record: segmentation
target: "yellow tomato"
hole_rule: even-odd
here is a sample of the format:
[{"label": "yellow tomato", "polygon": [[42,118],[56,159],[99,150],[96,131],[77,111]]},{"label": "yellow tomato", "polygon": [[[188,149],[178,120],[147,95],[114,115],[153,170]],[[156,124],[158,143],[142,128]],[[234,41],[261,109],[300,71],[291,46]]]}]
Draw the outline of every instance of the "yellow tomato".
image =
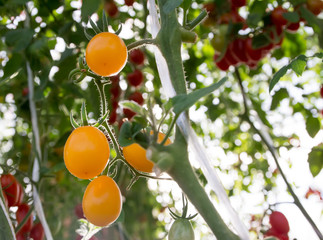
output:
[{"label": "yellow tomato", "polygon": [[78,128],[73,131],[67,140],[64,149],[64,161],[66,166],[70,173],[79,178],[84,179],[88,179],[93,178],[100,174],[105,168],[107,164],[109,158],[110,152],[109,144],[104,134],[98,129],[94,127],[90,126],[84,126]]},{"label": "yellow tomato", "polygon": [[121,212],[122,206],[122,198],[121,193],[118,186],[113,179],[107,176],[102,175],[92,181],[87,187],[84,193],[82,204],[84,215],[88,221],[97,226],[103,227],[113,223],[119,216]]}]

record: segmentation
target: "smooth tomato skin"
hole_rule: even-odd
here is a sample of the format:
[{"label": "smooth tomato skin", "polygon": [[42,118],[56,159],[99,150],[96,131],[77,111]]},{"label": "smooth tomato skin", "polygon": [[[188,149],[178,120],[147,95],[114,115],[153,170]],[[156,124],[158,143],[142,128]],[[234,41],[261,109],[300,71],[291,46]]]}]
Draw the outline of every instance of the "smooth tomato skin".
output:
[{"label": "smooth tomato skin", "polygon": [[289,240],[289,238],[287,233],[282,233],[276,232],[278,231],[273,228],[270,228],[264,235],[264,237],[275,237],[279,239],[280,240]]},{"label": "smooth tomato skin", "polygon": [[288,22],[287,19],[284,18],[283,13],[289,12],[281,6],[279,6],[275,8],[272,12],[270,18],[271,18],[271,22],[277,26],[285,26],[287,23]]},{"label": "smooth tomato skin", "polygon": [[143,81],[144,80],[144,76],[142,72],[138,69],[134,70],[134,72],[130,73],[127,75],[127,79],[130,85],[136,87],[140,85]]},{"label": "smooth tomato skin", "polygon": [[22,232],[18,232],[16,235],[16,240],[26,240],[27,238],[27,234]]},{"label": "smooth tomato skin", "polygon": [[[145,149],[138,144],[134,143],[127,146],[123,147],[123,154],[126,161],[132,166],[139,171],[150,173],[152,173],[154,164],[151,160],[147,159],[146,154],[146,149]],[[157,142],[161,143],[165,137],[165,134],[159,132]],[[172,143],[170,139],[166,139],[165,145],[168,145]]]},{"label": "smooth tomato skin", "polygon": [[91,39],[86,48],[86,56],[85,54],[87,64],[92,71],[98,75],[107,77],[110,76],[115,75],[121,71],[125,65],[127,61],[128,54],[126,45],[120,37],[113,33],[103,32],[96,35]]},{"label": "smooth tomato skin", "polygon": [[323,84],[320,89],[320,94],[323,99]]},{"label": "smooth tomato skin", "polygon": [[129,57],[130,62],[131,62],[138,65],[142,65],[144,63],[145,57],[145,56],[142,50],[138,49],[135,49],[130,52]]},{"label": "smooth tomato skin", "polygon": [[110,1],[105,1],[104,6],[104,8],[106,12],[110,17],[114,18],[118,16],[119,11],[117,6],[114,1],[115,0],[108,0]]},{"label": "smooth tomato skin", "polygon": [[110,150],[108,141],[104,134],[98,129],[94,127],[90,126],[83,126],[75,129],[68,138],[65,145],[64,150],[64,160],[66,167],[72,175],[82,179],[88,179],[93,178],[100,174],[105,168],[107,164],[110,154]]},{"label": "smooth tomato skin", "polygon": [[43,240],[45,236],[43,227],[41,223],[40,222],[36,224],[32,227],[29,237],[32,238],[34,239],[32,240]]},{"label": "smooth tomato skin", "polygon": [[309,11],[310,11],[314,14],[317,15],[321,13],[323,9],[323,2],[320,0],[307,0],[306,5]]},{"label": "smooth tomato skin", "polygon": [[290,229],[288,221],[284,214],[278,211],[273,211],[275,212],[272,212],[269,218],[270,223],[273,229],[277,231],[278,233],[282,233],[284,234],[288,233]]},{"label": "smooth tomato skin", "polygon": [[23,203],[24,193],[24,189],[22,185],[18,182],[17,185],[18,183],[19,194],[18,192],[18,197],[17,201],[15,205],[18,206],[22,204]]},{"label": "smooth tomato skin", "polygon": [[125,108],[124,107],[123,112],[126,118],[128,118],[128,120],[130,120],[137,114],[135,112],[127,108]]},{"label": "smooth tomato skin", "polygon": [[190,222],[186,219],[180,219],[180,218],[175,220],[170,229],[168,236],[168,240],[194,240],[194,231]]},{"label": "smooth tomato skin", "polygon": [[84,193],[82,204],[84,215],[88,221],[97,226],[106,226],[116,221],[119,216],[121,212],[122,206],[122,198],[120,190],[118,186],[113,179],[105,175],[101,175],[90,182],[86,189]]},{"label": "smooth tomato skin", "polygon": [[238,8],[242,7],[246,5],[246,0],[231,0],[232,8]]},{"label": "smooth tomato skin", "polygon": [[262,57],[262,50],[260,49],[254,49],[252,46],[252,38],[247,38],[245,42],[245,46],[247,55],[249,59],[253,60],[251,61],[256,61],[256,62],[260,60]]},{"label": "smooth tomato skin", "polygon": [[139,105],[143,105],[144,101],[144,98],[143,98],[141,93],[137,91],[135,92],[133,92],[128,98],[128,99],[133,101],[139,104]]},{"label": "smooth tomato skin", "polygon": [[223,71],[227,71],[229,69],[230,65],[228,61],[227,61],[225,57],[221,58],[223,59],[218,60],[219,55],[215,54],[214,56],[214,60],[216,65],[219,69]]},{"label": "smooth tomato skin", "polygon": [[13,175],[9,174],[5,174],[1,176],[1,185],[4,193],[6,194],[8,202],[8,207],[15,206],[17,203],[19,195],[19,188],[18,183],[16,179]]},{"label": "smooth tomato skin", "polygon": [[300,23],[298,22],[294,22],[296,23],[291,23],[286,27],[286,31],[290,32],[291,33],[296,33],[300,26]]},{"label": "smooth tomato skin", "polygon": [[239,61],[240,62],[244,63],[248,62],[248,58],[245,51],[245,40],[243,39],[238,39],[240,38],[236,39],[235,39],[232,44],[232,53]]},{"label": "smooth tomato skin", "polygon": [[116,122],[117,118],[117,114],[116,109],[113,109],[110,113],[108,121],[110,125],[111,124],[112,124]]},{"label": "smooth tomato skin", "polygon": [[134,0],[125,0],[125,5],[130,6],[132,6],[134,2]]},{"label": "smooth tomato skin", "polygon": [[[19,205],[16,213],[16,217],[18,224],[22,222],[29,211],[30,210],[30,206],[28,204],[24,203],[20,205]],[[33,214],[31,213],[28,218],[24,225],[22,227],[19,232],[24,233],[30,232],[32,228],[33,220]]]}]

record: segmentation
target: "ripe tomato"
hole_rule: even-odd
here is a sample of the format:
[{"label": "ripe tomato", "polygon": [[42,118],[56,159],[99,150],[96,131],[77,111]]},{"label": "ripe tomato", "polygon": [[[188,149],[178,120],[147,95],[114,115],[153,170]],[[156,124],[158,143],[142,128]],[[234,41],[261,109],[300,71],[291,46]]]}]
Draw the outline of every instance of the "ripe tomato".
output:
[{"label": "ripe tomato", "polygon": [[143,105],[144,101],[144,98],[143,98],[141,93],[136,91],[137,92],[133,92],[128,98],[128,99],[133,101],[139,104],[139,105]]},{"label": "ripe tomato", "polygon": [[[123,148],[123,154],[126,161],[132,166],[136,169],[143,172],[147,172],[149,173],[153,172],[153,168],[154,164],[153,162],[147,159],[146,154],[146,149],[145,149],[138,144],[134,143]],[[165,134],[159,132],[157,142],[161,143],[165,137]],[[166,139],[165,145],[168,145],[172,143],[170,139]]]},{"label": "ripe tomato", "polygon": [[135,49],[131,51],[129,55],[129,58],[131,62],[138,65],[142,65],[144,62],[145,56],[143,52],[141,52],[143,51],[139,49]]},{"label": "ripe tomato", "polygon": [[191,224],[189,220],[179,218],[175,220],[175,221],[172,225],[169,232],[168,239],[169,240],[194,240],[194,231]]},{"label": "ripe tomato", "polygon": [[24,189],[22,185],[18,182],[17,181],[19,192],[18,191],[18,196],[17,203],[14,205],[19,206],[21,204],[22,204],[24,196]]},{"label": "ripe tomato", "polygon": [[130,85],[136,87],[140,85],[143,81],[144,77],[143,73],[138,69],[137,68],[134,72],[130,73],[127,75],[127,79]]},{"label": "ripe tomato", "polygon": [[239,39],[235,39],[232,44],[232,52],[235,57],[241,62],[245,63],[249,61],[248,60],[245,49],[245,43],[244,39],[237,38]]},{"label": "ripe tomato", "polygon": [[106,0],[104,4],[104,8],[106,12],[109,15],[107,16],[113,17],[111,18],[117,17],[117,16],[119,12],[118,8],[114,1],[115,0]]},{"label": "ripe tomato", "polygon": [[282,233],[276,232],[278,231],[273,228],[270,228],[264,235],[264,237],[275,237],[279,239],[280,240],[289,240],[289,238],[287,233]]},{"label": "ripe tomato", "polygon": [[36,224],[32,227],[29,237],[33,239],[34,240],[43,240],[45,236],[43,227],[41,223],[40,222]]},{"label": "ripe tomato", "polygon": [[22,92],[22,96],[25,97],[29,94],[29,89],[30,88],[27,87],[23,88]]},{"label": "ripe tomato", "polygon": [[320,0],[307,0],[306,5],[309,10],[310,11],[314,14],[317,15],[321,13],[323,9],[323,2]]},{"label": "ripe tomato", "polygon": [[[16,217],[18,224],[22,222],[27,215],[30,209],[30,207],[28,204],[24,203],[20,205],[19,205],[16,213]],[[20,230],[19,233],[25,233],[30,232],[32,228],[33,218],[33,214],[31,213],[28,218],[27,220]]]},{"label": "ripe tomato", "polygon": [[230,66],[229,62],[227,61],[225,57],[224,57],[220,60],[219,61],[217,60],[219,56],[220,55],[215,54],[214,56],[214,60],[216,65],[219,69],[223,71],[227,71]]},{"label": "ripe tomato", "polygon": [[320,89],[320,94],[323,99],[323,84]]},{"label": "ripe tomato", "polygon": [[272,212],[269,218],[270,223],[273,229],[280,233],[288,233],[289,231],[290,230],[288,221],[284,214],[278,211],[273,211],[275,212]]},{"label": "ripe tomato", "polygon": [[215,3],[213,2],[208,2],[210,3],[205,3],[203,6],[204,9],[209,13],[214,13],[216,8]]},{"label": "ripe tomato", "polygon": [[86,48],[86,56],[85,54],[87,64],[92,71],[97,74],[101,76],[110,76],[115,75],[121,71],[125,65],[127,61],[127,48],[125,44],[121,38],[117,34],[107,32],[103,32],[96,35],[91,39]]},{"label": "ripe tomato", "polygon": [[271,18],[271,22],[277,26],[285,26],[287,23],[288,22],[287,19],[284,18],[283,13],[289,12],[281,6],[279,6],[275,8],[272,12],[270,18]]},{"label": "ripe tomato", "polygon": [[121,193],[118,186],[113,179],[107,176],[103,175],[94,179],[87,187],[84,193],[82,204],[84,214],[88,221],[97,226],[106,226],[113,223],[119,216],[121,212],[122,206],[122,198]]},{"label": "ripe tomato", "polygon": [[246,0],[231,0],[232,9],[233,8],[238,8],[242,7],[246,5]]},{"label": "ripe tomato", "polygon": [[128,120],[130,120],[137,114],[135,112],[129,109],[125,108],[124,107],[123,112],[126,118],[128,118]]},{"label": "ripe tomato", "polygon": [[119,97],[121,93],[121,89],[119,85],[120,84],[113,84],[110,89],[110,92],[113,98],[115,99]]},{"label": "ripe tomato", "polygon": [[296,33],[300,26],[300,23],[298,22],[294,22],[296,23],[291,23],[287,26],[286,30],[291,33]]},{"label": "ripe tomato", "polygon": [[262,50],[260,48],[258,49],[253,48],[252,45],[252,38],[247,38],[245,42],[245,45],[247,57],[253,61],[258,62],[262,57]]},{"label": "ripe tomato", "polygon": [[22,232],[18,232],[16,235],[16,240],[26,240],[27,238],[27,234]]},{"label": "ripe tomato", "polygon": [[108,120],[109,124],[114,124],[112,123],[116,122],[117,118],[117,114],[116,109],[114,109],[110,112],[109,119]]},{"label": "ripe tomato", "polygon": [[66,166],[70,173],[79,178],[83,179],[87,179],[94,178],[102,172],[106,166],[110,155],[110,150],[108,141],[104,134],[98,129],[94,127],[90,126],[84,126],[75,129],[68,138],[64,148],[64,161]]},{"label": "ripe tomato", "polygon": [[16,179],[13,175],[9,174],[6,174],[1,176],[1,185],[4,193],[6,194],[8,202],[8,207],[14,206],[17,204],[19,191],[18,183]]},{"label": "ripe tomato", "polygon": [[132,6],[134,2],[134,0],[125,0],[125,4],[128,6]]}]

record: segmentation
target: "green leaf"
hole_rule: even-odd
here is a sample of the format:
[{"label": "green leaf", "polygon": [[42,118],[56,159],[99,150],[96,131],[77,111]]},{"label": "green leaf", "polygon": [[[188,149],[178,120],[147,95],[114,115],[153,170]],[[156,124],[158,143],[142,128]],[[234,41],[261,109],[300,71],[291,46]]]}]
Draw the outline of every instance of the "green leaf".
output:
[{"label": "green leaf", "polygon": [[182,7],[184,10],[185,11],[189,9],[191,5],[192,0],[183,0],[182,5]]},{"label": "green leaf", "polygon": [[1,224],[0,239],[5,239],[12,240],[16,239],[14,236],[13,227],[11,222],[10,221],[10,217],[8,211],[8,210],[5,205],[2,190],[0,190],[0,220]]},{"label": "green leaf", "polygon": [[283,17],[288,20],[288,22],[296,23],[299,22],[300,18],[297,12],[296,11],[294,12],[289,12],[283,13]]},{"label": "green leaf", "polygon": [[305,55],[301,55],[296,58],[292,60],[289,64],[283,67],[278,71],[275,74],[269,84],[269,91],[271,91],[280,79],[282,77],[286,74],[289,69],[291,69],[299,76],[302,74],[305,69],[308,57],[305,56]]},{"label": "green leaf", "polygon": [[7,32],[5,36],[6,45],[14,47],[14,51],[17,52],[24,50],[30,43],[33,37],[34,32],[32,29],[25,28],[21,29],[18,29]]},{"label": "green leaf", "polygon": [[298,75],[296,76],[301,76],[304,71],[306,66],[307,60],[306,56],[302,55],[299,56],[299,57],[294,60],[290,63],[291,67],[291,69]]},{"label": "green leaf", "polygon": [[119,133],[118,141],[119,141],[120,146],[124,147],[136,142],[137,142],[144,146],[147,146],[147,140],[146,135],[142,132],[143,126],[140,124],[133,122],[132,123],[128,121],[124,123],[123,123]]},{"label": "green leaf", "polygon": [[95,12],[97,11],[102,1],[100,0],[84,0],[81,9],[82,20],[83,22],[87,22],[88,18]]},{"label": "green leaf", "polygon": [[174,110],[173,110],[176,115],[177,115],[186,110],[192,106],[201,98],[211,93],[215,90],[219,88],[227,79],[227,77],[223,77],[220,81],[213,84],[208,87],[202,88],[188,94],[181,94],[174,97],[171,100],[173,104]]},{"label": "green leaf", "polygon": [[315,118],[311,116],[306,119],[306,129],[309,135],[313,138],[314,138],[316,134],[317,134],[320,129],[321,125],[320,124],[320,120],[319,122],[318,118]]},{"label": "green leaf", "polygon": [[163,10],[166,14],[168,14],[174,10],[182,4],[183,0],[168,0],[166,4],[164,5]]},{"label": "green leaf", "polygon": [[272,101],[271,105],[270,110],[272,110],[276,109],[279,105],[280,102],[284,99],[289,97],[288,91],[284,88],[282,88],[278,90],[275,94],[272,99]]},{"label": "green leaf", "polygon": [[137,103],[133,101],[124,100],[119,103],[123,108],[127,108],[141,115],[146,115],[147,113],[145,109],[140,105]]},{"label": "green leaf", "polygon": [[317,176],[319,174],[323,167],[323,144],[321,144],[317,146],[312,148],[312,150],[309,154],[308,157],[309,167],[313,177]]}]

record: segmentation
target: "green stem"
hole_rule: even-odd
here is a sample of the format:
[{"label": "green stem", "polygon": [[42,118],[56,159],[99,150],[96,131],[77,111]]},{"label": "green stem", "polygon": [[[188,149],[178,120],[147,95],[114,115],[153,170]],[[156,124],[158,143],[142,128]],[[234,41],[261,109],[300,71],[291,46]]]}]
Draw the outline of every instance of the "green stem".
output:
[{"label": "green stem", "polygon": [[130,51],[136,48],[138,48],[144,46],[148,44],[156,45],[156,43],[155,39],[141,39],[143,40],[139,40],[128,45],[127,47],[128,51]]},{"label": "green stem", "polygon": [[102,110],[101,112],[101,116],[103,117],[107,111],[107,102],[105,92],[104,90],[105,84],[102,84],[98,78],[94,78],[94,82],[97,87],[97,88],[99,92],[100,101]]},{"label": "green stem", "polygon": [[288,190],[292,196],[294,200],[294,203],[299,209],[310,224],[319,238],[321,240],[323,240],[323,236],[322,234],[314,222],[305,209],[301,203],[299,199],[293,190],[286,177],[280,165],[277,157],[276,156],[276,151],[275,149],[270,142],[269,142],[261,131],[255,127],[254,123],[251,120],[249,116],[249,107],[247,99],[247,96],[245,92],[242,84],[242,80],[239,72],[236,68],[235,72],[241,92],[242,92],[243,100],[245,111],[246,120],[260,137],[271,153],[273,157],[277,167],[286,185]]},{"label": "green stem", "polygon": [[163,141],[159,144],[164,145],[167,140],[168,139],[173,128],[179,116],[180,115],[175,115],[175,116],[170,125],[164,139],[163,140]]},{"label": "green stem", "polygon": [[[208,196],[199,182],[188,160],[188,154],[187,143],[179,129],[177,127],[174,144],[168,145],[171,155],[174,156],[174,164],[167,172],[179,185],[207,223],[217,238],[222,240],[236,240],[240,238],[229,230],[219,214],[214,207]],[[187,94],[186,84],[182,58],[181,57],[181,48],[182,44],[181,35],[181,26],[178,22],[178,19],[175,10],[167,14],[163,10],[164,5],[167,4],[168,0],[158,0],[161,22],[161,28],[156,39],[161,52],[166,61],[172,83],[173,86],[177,94]]]},{"label": "green stem", "polygon": [[191,30],[192,30],[198,25],[205,20],[205,19],[208,15],[206,10],[204,9],[195,19],[186,26],[186,29]]}]

